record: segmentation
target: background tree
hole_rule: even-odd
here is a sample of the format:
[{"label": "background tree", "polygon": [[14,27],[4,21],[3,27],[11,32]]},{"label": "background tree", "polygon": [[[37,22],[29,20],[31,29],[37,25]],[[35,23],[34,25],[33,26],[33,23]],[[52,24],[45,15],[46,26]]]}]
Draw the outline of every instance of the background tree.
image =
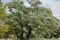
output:
[{"label": "background tree", "polygon": [[0,0],[0,33],[1,37],[3,37],[4,38],[7,31],[8,33],[8,28],[9,28],[7,23],[6,25],[6,22],[7,18],[6,20],[7,16],[5,9],[6,8],[4,4],[3,6],[2,0]]}]

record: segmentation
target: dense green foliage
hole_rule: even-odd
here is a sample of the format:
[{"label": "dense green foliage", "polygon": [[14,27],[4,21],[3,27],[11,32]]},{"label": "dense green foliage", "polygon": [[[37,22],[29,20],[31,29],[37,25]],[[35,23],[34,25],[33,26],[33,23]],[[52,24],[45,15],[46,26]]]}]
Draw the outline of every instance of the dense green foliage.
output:
[{"label": "dense green foliage", "polygon": [[[7,25],[7,28],[3,27],[4,29],[6,29],[1,32],[0,33],[4,32],[5,36],[7,32],[7,36],[8,36],[8,38],[15,38],[15,37],[20,38],[21,40],[25,38],[25,39],[29,39],[29,38],[52,38],[52,37],[55,37],[56,38],[60,37],[60,29],[59,28],[60,28],[60,20],[58,20],[56,17],[54,17],[50,9],[47,8],[44,8],[44,7],[38,6],[42,4],[39,0],[36,0],[34,1],[34,0],[31,0],[29,1],[27,0],[28,3],[30,4],[30,7],[27,7],[25,6],[23,1],[20,1],[20,0],[14,0],[12,2],[8,3],[6,5],[8,7],[9,10],[8,10],[10,12],[9,14],[6,13],[6,14],[4,14],[4,16],[1,17],[0,18],[4,17],[3,19],[4,19],[3,21],[7,22],[5,24],[9,24]],[[3,11],[2,13],[5,13],[6,11]],[[5,8],[4,9],[2,8],[2,10],[5,10]],[[6,21],[5,21],[5,18],[7,18]],[[0,14],[2,15],[0,10]],[[2,29],[2,27],[0,27],[0,29]],[[7,30],[6,33],[4,31]],[[5,15],[7,16],[5,17]],[[2,3],[1,6],[2,6]],[[1,10],[1,8],[0,9]],[[8,26],[8,25],[10,25]],[[1,2],[0,3],[1,3]],[[4,7],[4,6],[3,6]],[[7,15],[6,14],[7,14]],[[1,19],[2,20],[2,19]]]}]

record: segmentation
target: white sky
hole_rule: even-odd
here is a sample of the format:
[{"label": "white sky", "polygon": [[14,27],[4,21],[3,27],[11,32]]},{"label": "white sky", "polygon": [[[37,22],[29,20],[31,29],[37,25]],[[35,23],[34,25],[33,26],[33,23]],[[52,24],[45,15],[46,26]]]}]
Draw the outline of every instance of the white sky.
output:
[{"label": "white sky", "polygon": [[[54,15],[55,16],[60,19],[60,0],[41,0],[44,6],[47,7],[51,8]],[[10,1],[6,0],[3,0],[4,3],[5,1],[5,3]],[[26,6],[27,5],[29,4],[25,2],[27,1],[24,1]]]},{"label": "white sky", "polygon": [[60,0],[41,0],[44,6],[46,6],[52,9],[52,11],[54,15],[55,16],[60,19]]}]

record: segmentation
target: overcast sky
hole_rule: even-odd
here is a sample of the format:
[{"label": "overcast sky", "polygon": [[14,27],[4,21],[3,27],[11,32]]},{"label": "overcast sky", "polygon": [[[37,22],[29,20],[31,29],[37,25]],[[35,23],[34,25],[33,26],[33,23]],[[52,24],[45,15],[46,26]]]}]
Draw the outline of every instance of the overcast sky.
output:
[{"label": "overcast sky", "polygon": [[45,7],[46,6],[50,8],[51,8],[54,15],[55,16],[60,19],[60,0],[41,0]]},{"label": "overcast sky", "polygon": [[[44,6],[51,8],[52,11],[54,15],[55,16],[60,19],[60,0],[41,0],[41,2],[42,2]],[[4,3],[11,1],[9,0],[3,0]],[[26,5],[27,4],[28,5],[26,2],[26,1],[24,1]]]}]

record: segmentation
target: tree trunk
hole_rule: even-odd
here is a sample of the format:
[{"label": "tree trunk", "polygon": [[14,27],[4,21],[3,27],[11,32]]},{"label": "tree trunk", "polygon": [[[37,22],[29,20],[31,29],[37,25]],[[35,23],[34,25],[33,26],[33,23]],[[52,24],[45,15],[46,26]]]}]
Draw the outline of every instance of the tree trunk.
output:
[{"label": "tree trunk", "polygon": [[20,40],[24,40],[23,33],[23,25],[21,25],[21,29],[22,29],[20,33]]},{"label": "tree trunk", "polygon": [[21,40],[25,39],[23,37],[23,31],[21,31],[20,38],[20,40]]},{"label": "tree trunk", "polygon": [[28,33],[26,35],[26,39],[29,40],[29,38],[31,34],[32,29],[29,29]]},{"label": "tree trunk", "polygon": [[7,35],[8,35],[6,31],[5,38],[7,40]]},{"label": "tree trunk", "polygon": [[38,39],[39,37],[39,31],[38,33]]},{"label": "tree trunk", "polygon": [[19,37],[18,32],[15,28],[15,33],[17,37],[18,39]]}]

